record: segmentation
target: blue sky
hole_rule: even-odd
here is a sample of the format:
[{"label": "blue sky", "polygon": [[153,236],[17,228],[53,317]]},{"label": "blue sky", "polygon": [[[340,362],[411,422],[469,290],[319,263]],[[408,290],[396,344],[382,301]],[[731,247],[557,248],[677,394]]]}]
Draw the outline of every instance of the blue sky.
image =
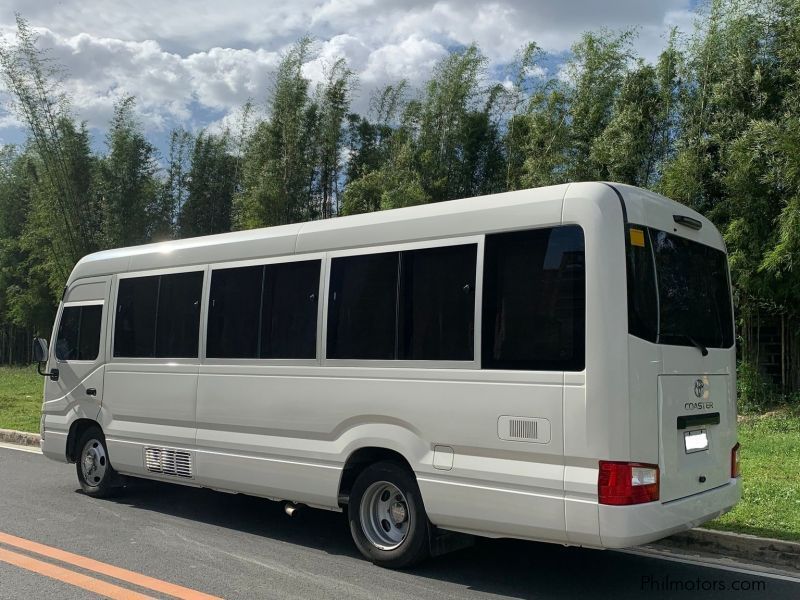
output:
[{"label": "blue sky", "polygon": [[[217,0],[115,0],[0,0],[0,35],[13,35],[14,12],[20,12],[39,33],[41,46],[50,48],[52,58],[66,67],[65,85],[73,100],[74,114],[91,126],[95,147],[102,147],[105,129],[116,101],[128,93],[137,96],[139,117],[149,136],[163,149],[170,130],[179,125],[193,130],[229,122],[248,97],[263,105],[271,76],[282,52],[305,33],[316,38],[315,54],[304,70],[312,81],[322,80],[326,65],[343,55],[358,76],[359,84],[354,100],[354,109],[365,113],[372,90],[406,77],[414,90],[426,79],[435,63],[450,49],[476,41],[490,60],[490,73],[498,77],[520,46],[534,40],[551,55],[544,65],[553,75],[562,57],[581,32],[591,29],[638,27],[637,51],[652,60],[664,45],[665,34],[672,25],[690,31],[695,0],[495,0],[454,0],[430,2],[421,0],[301,0],[289,1]],[[25,136],[0,95],[0,143],[19,143]]]}]

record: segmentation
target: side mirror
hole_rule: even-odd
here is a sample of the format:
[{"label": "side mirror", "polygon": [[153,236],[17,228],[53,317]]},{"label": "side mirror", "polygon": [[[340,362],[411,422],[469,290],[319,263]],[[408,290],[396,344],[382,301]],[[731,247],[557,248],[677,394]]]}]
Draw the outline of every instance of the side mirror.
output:
[{"label": "side mirror", "polygon": [[35,337],[33,341],[33,357],[35,362],[40,363],[48,361],[48,345],[47,341],[42,338]]},{"label": "side mirror", "polygon": [[33,341],[33,357],[37,364],[37,371],[40,375],[49,377],[53,381],[57,381],[59,378],[59,373],[58,369],[53,369],[49,372],[43,372],[42,367],[48,360],[49,353],[47,341],[42,338],[36,337]]}]

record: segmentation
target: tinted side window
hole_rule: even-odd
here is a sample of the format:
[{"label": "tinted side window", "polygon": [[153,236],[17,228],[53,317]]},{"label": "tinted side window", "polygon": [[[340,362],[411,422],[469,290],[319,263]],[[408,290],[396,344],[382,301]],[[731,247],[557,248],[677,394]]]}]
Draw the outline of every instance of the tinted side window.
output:
[{"label": "tinted side window", "polygon": [[629,333],[645,340],[656,342],[658,325],[658,302],[652,245],[649,228],[633,225],[628,230],[628,240],[626,240],[626,253],[628,304],[628,321]]},{"label": "tinted side window", "polygon": [[215,270],[212,272],[208,324],[207,356],[211,358],[258,358],[259,323],[264,271],[264,266],[245,267]]},{"label": "tinted side window", "polygon": [[113,354],[117,357],[153,357],[155,353],[155,335],[156,313],[158,298],[159,276],[146,276],[148,277],[125,278],[119,280],[116,313]]},{"label": "tinted side window", "polygon": [[493,369],[556,370],[580,370],[584,368],[585,330],[585,271],[583,230],[578,226],[559,227],[491,235],[486,235],[482,320],[482,367]]},{"label": "tinted side window", "polygon": [[198,356],[199,321],[203,271],[195,272],[128,278],[119,281],[113,353],[115,357],[146,358],[190,358]]},{"label": "tinted side window", "polygon": [[198,356],[200,306],[203,280],[203,271],[161,275],[158,303],[155,349],[155,356],[159,358],[192,358]]},{"label": "tinted side window", "polygon": [[477,244],[404,251],[401,257],[401,292],[400,297],[399,358],[411,360],[473,360],[475,279]]},{"label": "tinted side window", "polygon": [[319,287],[320,260],[304,261],[274,264],[265,266],[263,304],[261,314],[260,358],[307,358],[312,359],[316,357],[317,312]]},{"label": "tinted side window", "polygon": [[327,357],[337,359],[394,359],[396,352],[397,293],[399,253],[395,252],[336,258],[332,260],[328,306]]},{"label": "tinted side window", "polygon": [[95,360],[99,353],[100,335],[102,312],[102,305],[91,305],[87,306],[66,307],[63,309],[56,342],[56,359],[65,361],[74,360]]},{"label": "tinted side window", "polygon": [[58,360],[77,360],[80,319],[81,307],[65,307],[62,312],[56,343],[55,353]]}]

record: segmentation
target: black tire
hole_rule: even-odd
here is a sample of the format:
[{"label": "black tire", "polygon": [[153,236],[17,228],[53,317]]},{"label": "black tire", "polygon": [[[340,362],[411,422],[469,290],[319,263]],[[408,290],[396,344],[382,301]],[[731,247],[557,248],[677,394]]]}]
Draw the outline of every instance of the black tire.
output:
[{"label": "black tire", "polygon": [[[355,481],[350,494],[348,505],[348,517],[351,534],[357,547],[364,557],[379,566],[395,569],[407,568],[429,557],[429,544],[430,526],[415,477],[406,466],[390,461],[382,461],[369,466],[361,472]],[[403,538],[399,545],[382,548],[371,540],[365,532],[369,530],[369,525],[362,524],[362,504],[365,500],[365,495],[370,489],[370,497],[374,496],[382,483],[387,483],[396,488],[402,495],[404,502],[397,502],[406,510],[407,524]],[[392,526],[401,527],[396,523],[390,524],[385,518],[381,523],[390,530]],[[365,507],[366,513],[372,513]]]},{"label": "black tire", "polygon": [[[105,498],[115,495],[120,489],[121,478],[113,468],[108,457],[108,451],[102,430],[98,427],[90,427],[80,436],[76,448],[76,469],[79,482],[84,493],[89,496],[99,498]],[[90,469],[88,461],[92,462],[94,469]],[[87,448],[91,444],[93,451]]]}]

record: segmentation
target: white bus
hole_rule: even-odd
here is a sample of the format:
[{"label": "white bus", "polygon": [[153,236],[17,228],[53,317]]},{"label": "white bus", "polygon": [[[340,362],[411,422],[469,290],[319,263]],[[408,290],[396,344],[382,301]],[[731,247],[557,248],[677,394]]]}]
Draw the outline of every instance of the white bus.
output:
[{"label": "white bus", "polygon": [[445,546],[453,532],[601,548],[638,545],[702,523],[729,510],[739,499],[734,330],[729,276],[723,240],[711,222],[684,206],[644,190],[617,184],[575,183],[354,216],[105,251],[82,258],[68,279],[48,350],[45,340],[35,340],[35,352],[46,379],[41,427],[43,454],[75,465],[85,494],[102,497],[120,489],[128,475],[290,502],[347,513],[353,539],[364,556],[381,566],[406,567]]}]

